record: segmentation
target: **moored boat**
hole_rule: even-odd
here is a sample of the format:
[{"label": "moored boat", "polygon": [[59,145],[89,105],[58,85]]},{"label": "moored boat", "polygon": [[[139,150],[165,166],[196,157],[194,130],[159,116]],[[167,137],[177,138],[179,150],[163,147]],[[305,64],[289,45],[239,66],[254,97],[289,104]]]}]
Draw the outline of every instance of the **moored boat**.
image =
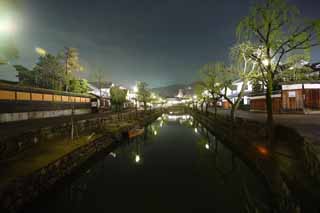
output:
[{"label": "moored boat", "polygon": [[144,133],[144,128],[135,128],[128,131],[128,136],[129,138],[133,138],[138,136]]}]

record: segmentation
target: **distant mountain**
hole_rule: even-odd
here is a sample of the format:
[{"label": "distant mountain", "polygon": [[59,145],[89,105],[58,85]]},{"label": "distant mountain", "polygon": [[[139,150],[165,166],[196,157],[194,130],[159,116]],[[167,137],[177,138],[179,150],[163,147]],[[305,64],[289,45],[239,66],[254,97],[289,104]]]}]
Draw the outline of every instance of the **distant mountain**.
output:
[{"label": "distant mountain", "polygon": [[153,88],[152,87],[151,91],[163,97],[174,97],[178,95],[179,91],[179,89],[182,89],[182,92],[185,94],[189,95],[193,95],[194,91],[194,88],[197,82],[193,82],[195,83],[187,84],[176,84],[163,87]]}]

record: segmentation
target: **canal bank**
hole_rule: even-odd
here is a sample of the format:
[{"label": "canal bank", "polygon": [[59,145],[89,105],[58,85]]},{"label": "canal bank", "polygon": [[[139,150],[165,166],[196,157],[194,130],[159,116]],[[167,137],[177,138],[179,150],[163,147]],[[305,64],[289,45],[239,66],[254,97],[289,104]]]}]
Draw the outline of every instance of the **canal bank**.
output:
[{"label": "canal bank", "polygon": [[52,192],[42,196],[21,212],[31,212],[35,213],[74,212],[82,213],[91,212],[124,212],[128,211],[137,212],[173,213],[180,212],[244,212],[248,203],[259,203],[265,207],[263,212],[268,212],[269,202],[265,188],[261,181],[247,165],[213,135],[203,128],[194,128],[191,115],[177,115],[172,110],[172,114],[164,114],[145,128],[145,135],[131,140],[123,140],[115,147],[106,150],[110,152],[101,152],[100,157],[75,174]]},{"label": "canal bank", "polygon": [[210,131],[218,137],[231,149],[239,155],[264,181],[269,190],[270,196],[272,198],[273,208],[280,212],[298,212],[300,208],[304,212],[319,212],[320,190],[315,190],[316,188],[320,189],[319,173],[320,169],[317,157],[309,143],[293,129],[278,125],[276,128],[276,134],[277,142],[273,150],[268,149],[266,137],[266,126],[262,123],[251,121],[244,119],[237,119],[233,129],[229,119],[225,116],[216,116],[212,113],[205,113],[198,111],[191,110],[190,114]]},{"label": "canal bank", "polygon": [[[134,112],[125,114],[121,116],[115,114],[110,116],[88,120],[80,120],[72,124],[68,123],[64,123],[57,127],[46,127],[48,134],[56,136],[45,137],[51,139],[48,141],[34,144],[27,149],[15,154],[9,158],[1,161],[0,192],[0,206],[1,212],[15,212],[27,203],[31,201],[42,193],[50,190],[59,181],[73,172],[86,161],[97,153],[105,149],[115,142],[120,140],[130,129],[136,126],[143,126],[157,118],[161,113],[160,111],[134,114]],[[78,134],[75,133],[75,139],[72,141],[67,137],[63,139],[62,135],[63,129],[69,133],[70,131],[70,125],[74,125]]]}]

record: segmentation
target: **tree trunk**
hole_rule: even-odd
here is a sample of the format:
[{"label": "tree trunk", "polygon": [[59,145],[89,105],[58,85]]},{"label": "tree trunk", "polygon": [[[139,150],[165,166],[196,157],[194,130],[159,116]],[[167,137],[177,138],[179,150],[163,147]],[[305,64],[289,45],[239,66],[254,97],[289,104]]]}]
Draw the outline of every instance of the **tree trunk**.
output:
[{"label": "tree trunk", "polygon": [[217,101],[215,101],[214,104],[214,116],[216,119],[217,113]]},{"label": "tree trunk", "polygon": [[274,124],[273,119],[272,96],[273,85],[272,80],[268,80],[267,83],[266,101],[267,115],[267,122],[268,136],[269,146],[272,146],[274,141]]},{"label": "tree trunk", "polygon": [[201,108],[201,112],[203,112],[203,109],[204,101],[202,101],[200,106]]},{"label": "tree trunk", "polygon": [[135,104],[135,115],[137,118],[137,110],[138,112],[137,107],[137,101]]},{"label": "tree trunk", "polygon": [[207,115],[208,113],[208,103],[206,103],[205,112]]},{"label": "tree trunk", "polygon": [[143,102],[144,106],[144,112],[146,112],[146,102],[145,101]]}]

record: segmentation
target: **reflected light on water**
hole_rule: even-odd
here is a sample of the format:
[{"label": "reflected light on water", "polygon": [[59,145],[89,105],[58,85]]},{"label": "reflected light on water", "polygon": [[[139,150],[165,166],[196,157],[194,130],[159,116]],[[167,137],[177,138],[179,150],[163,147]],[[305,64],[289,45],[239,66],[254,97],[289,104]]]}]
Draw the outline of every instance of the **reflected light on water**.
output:
[{"label": "reflected light on water", "polygon": [[110,155],[114,158],[116,158],[117,155],[115,154],[117,153],[111,152],[110,152],[109,156]]},{"label": "reflected light on water", "polygon": [[135,162],[138,163],[140,162],[140,157],[141,156],[137,155],[135,157]]},{"label": "reflected light on water", "polygon": [[205,147],[208,151],[210,148],[209,144],[206,144]]},{"label": "reflected light on water", "polygon": [[171,121],[175,121],[179,119],[180,120],[185,121],[191,117],[187,115],[168,115],[168,119]]},{"label": "reflected light on water", "polygon": [[267,148],[266,148],[262,146],[257,146],[257,148],[260,154],[261,153],[263,155],[268,155],[268,151]]}]

